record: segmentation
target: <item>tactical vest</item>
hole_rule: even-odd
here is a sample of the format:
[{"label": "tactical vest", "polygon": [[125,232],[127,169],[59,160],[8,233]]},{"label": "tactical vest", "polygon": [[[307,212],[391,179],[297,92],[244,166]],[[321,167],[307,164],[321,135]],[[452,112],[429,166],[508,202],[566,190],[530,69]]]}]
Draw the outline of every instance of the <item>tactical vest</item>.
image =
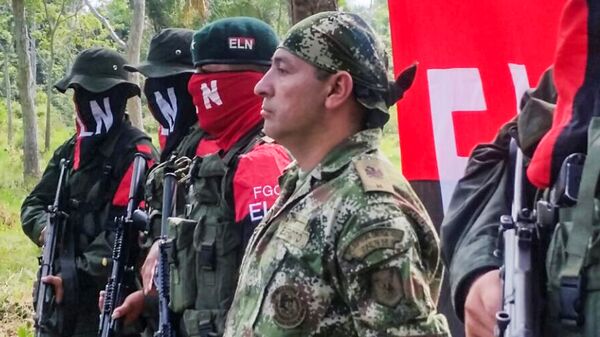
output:
[{"label": "tactical vest", "polygon": [[[61,254],[65,257],[57,266],[60,271],[65,289],[64,317],[77,317],[64,321],[65,331],[75,331],[73,336],[86,335],[97,330],[99,316],[89,308],[97,308],[98,292],[104,288],[110,269],[110,251],[105,251],[107,247],[113,247],[108,236],[98,235],[105,230],[110,231],[114,229],[114,218],[124,212],[125,207],[112,207],[112,200],[124,175],[129,167],[131,156],[126,155],[135,152],[136,143],[144,139],[150,143],[150,138],[138,129],[125,124],[110,137],[117,137],[113,151],[105,156],[99,151],[92,161],[84,164],[77,170],[69,168],[64,193],[66,200],[68,218],[63,240],[65,244],[61,248]],[[66,143],[61,151],[63,157],[73,162],[75,145],[75,136]],[[85,274],[77,271],[77,258],[87,250],[86,258],[91,275]],[[98,248],[98,254],[89,253],[92,246]],[[95,270],[91,265],[104,266]],[[69,337],[72,333],[66,333]]]},{"label": "tactical vest", "polygon": [[223,332],[227,312],[232,302],[237,282],[240,264],[243,253],[243,227],[235,223],[233,192],[233,178],[238,162],[239,156],[248,152],[263,141],[260,137],[258,128],[239,141],[224,155],[214,154],[202,158],[196,157],[191,168],[191,184],[188,190],[186,219],[170,218],[169,236],[174,240],[170,273],[170,306],[173,311],[181,315],[180,326],[180,335],[192,337],[221,336]]},{"label": "tactical vest", "polygon": [[544,323],[545,336],[576,337],[593,337],[600,336],[600,235],[600,202],[597,188],[600,175],[600,117],[593,117],[589,127],[587,156],[583,168],[576,205],[558,209],[559,220],[552,237],[546,258],[548,302]]},{"label": "tactical vest", "polygon": [[70,216],[78,230],[79,236],[76,251],[83,251],[102,230],[113,230],[115,225],[114,219],[125,211],[125,207],[112,207],[112,200],[124,175],[129,167],[131,158],[125,154],[135,152],[135,144],[144,138],[150,143],[150,138],[137,128],[124,126],[114,136],[118,138],[112,152],[106,157],[100,154],[94,157],[93,163],[87,164],[76,171],[71,170],[69,174],[68,189]]},{"label": "tactical vest", "polygon": [[200,127],[196,124],[190,128],[188,134],[182,139],[181,143],[177,145],[176,150],[179,156],[186,156],[189,158],[194,158],[196,155],[196,150],[200,141],[206,134],[204,130],[200,129]]}]

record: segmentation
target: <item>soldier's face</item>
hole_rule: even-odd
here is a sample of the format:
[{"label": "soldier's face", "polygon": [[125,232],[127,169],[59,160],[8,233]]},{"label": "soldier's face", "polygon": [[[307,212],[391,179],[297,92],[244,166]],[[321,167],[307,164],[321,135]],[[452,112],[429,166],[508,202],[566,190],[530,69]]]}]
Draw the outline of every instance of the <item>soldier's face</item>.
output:
[{"label": "soldier's face", "polygon": [[319,132],[318,126],[324,110],[324,102],[327,94],[325,88],[326,83],[316,78],[316,68],[289,52],[280,48],[274,53],[272,66],[262,79],[255,87],[254,93],[264,98],[261,115],[264,119],[264,130],[266,134],[286,147],[298,141],[307,139],[312,133]]}]

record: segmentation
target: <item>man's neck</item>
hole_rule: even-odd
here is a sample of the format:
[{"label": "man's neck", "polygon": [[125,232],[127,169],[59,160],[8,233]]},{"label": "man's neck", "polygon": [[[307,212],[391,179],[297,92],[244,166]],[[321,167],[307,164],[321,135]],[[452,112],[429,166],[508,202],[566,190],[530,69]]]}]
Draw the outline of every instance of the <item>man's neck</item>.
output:
[{"label": "man's neck", "polygon": [[298,140],[298,141],[289,142],[289,144],[283,144],[290,152],[296,161],[300,169],[306,172],[310,171],[316,167],[334,148],[359,131],[359,129],[342,128],[332,128],[320,130],[304,137],[302,141]]}]

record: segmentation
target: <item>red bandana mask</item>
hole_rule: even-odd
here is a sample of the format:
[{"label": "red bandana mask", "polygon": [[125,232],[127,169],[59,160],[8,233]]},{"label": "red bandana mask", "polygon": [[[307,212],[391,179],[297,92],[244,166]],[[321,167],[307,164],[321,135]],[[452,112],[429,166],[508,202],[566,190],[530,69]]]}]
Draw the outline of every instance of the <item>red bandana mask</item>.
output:
[{"label": "red bandana mask", "polygon": [[[219,148],[227,151],[241,138],[261,122],[260,111],[263,99],[253,93],[254,87],[258,81],[262,78],[263,74],[259,72],[246,71],[241,72],[198,73],[193,75],[188,83],[188,90],[193,98],[200,127],[211,135]],[[205,151],[198,149],[200,153]]]}]

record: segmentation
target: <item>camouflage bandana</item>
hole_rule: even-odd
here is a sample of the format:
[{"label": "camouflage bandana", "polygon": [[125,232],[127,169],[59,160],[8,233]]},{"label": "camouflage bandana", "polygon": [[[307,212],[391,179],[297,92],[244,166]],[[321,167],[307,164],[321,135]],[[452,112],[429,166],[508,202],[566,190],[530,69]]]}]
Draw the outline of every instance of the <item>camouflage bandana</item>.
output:
[{"label": "camouflage bandana", "polygon": [[387,56],[382,44],[370,26],[359,16],[353,13],[337,12],[321,12],[301,21],[291,28],[284,40],[279,47],[283,48],[318,68],[333,73],[341,70],[346,71],[351,75],[356,85],[354,91],[357,101],[371,112],[379,112],[369,116],[371,127],[382,127],[389,118],[388,108],[402,97],[402,93],[410,87],[416,68],[412,69],[409,83],[407,87],[402,87],[401,81],[388,81],[387,74]]}]

